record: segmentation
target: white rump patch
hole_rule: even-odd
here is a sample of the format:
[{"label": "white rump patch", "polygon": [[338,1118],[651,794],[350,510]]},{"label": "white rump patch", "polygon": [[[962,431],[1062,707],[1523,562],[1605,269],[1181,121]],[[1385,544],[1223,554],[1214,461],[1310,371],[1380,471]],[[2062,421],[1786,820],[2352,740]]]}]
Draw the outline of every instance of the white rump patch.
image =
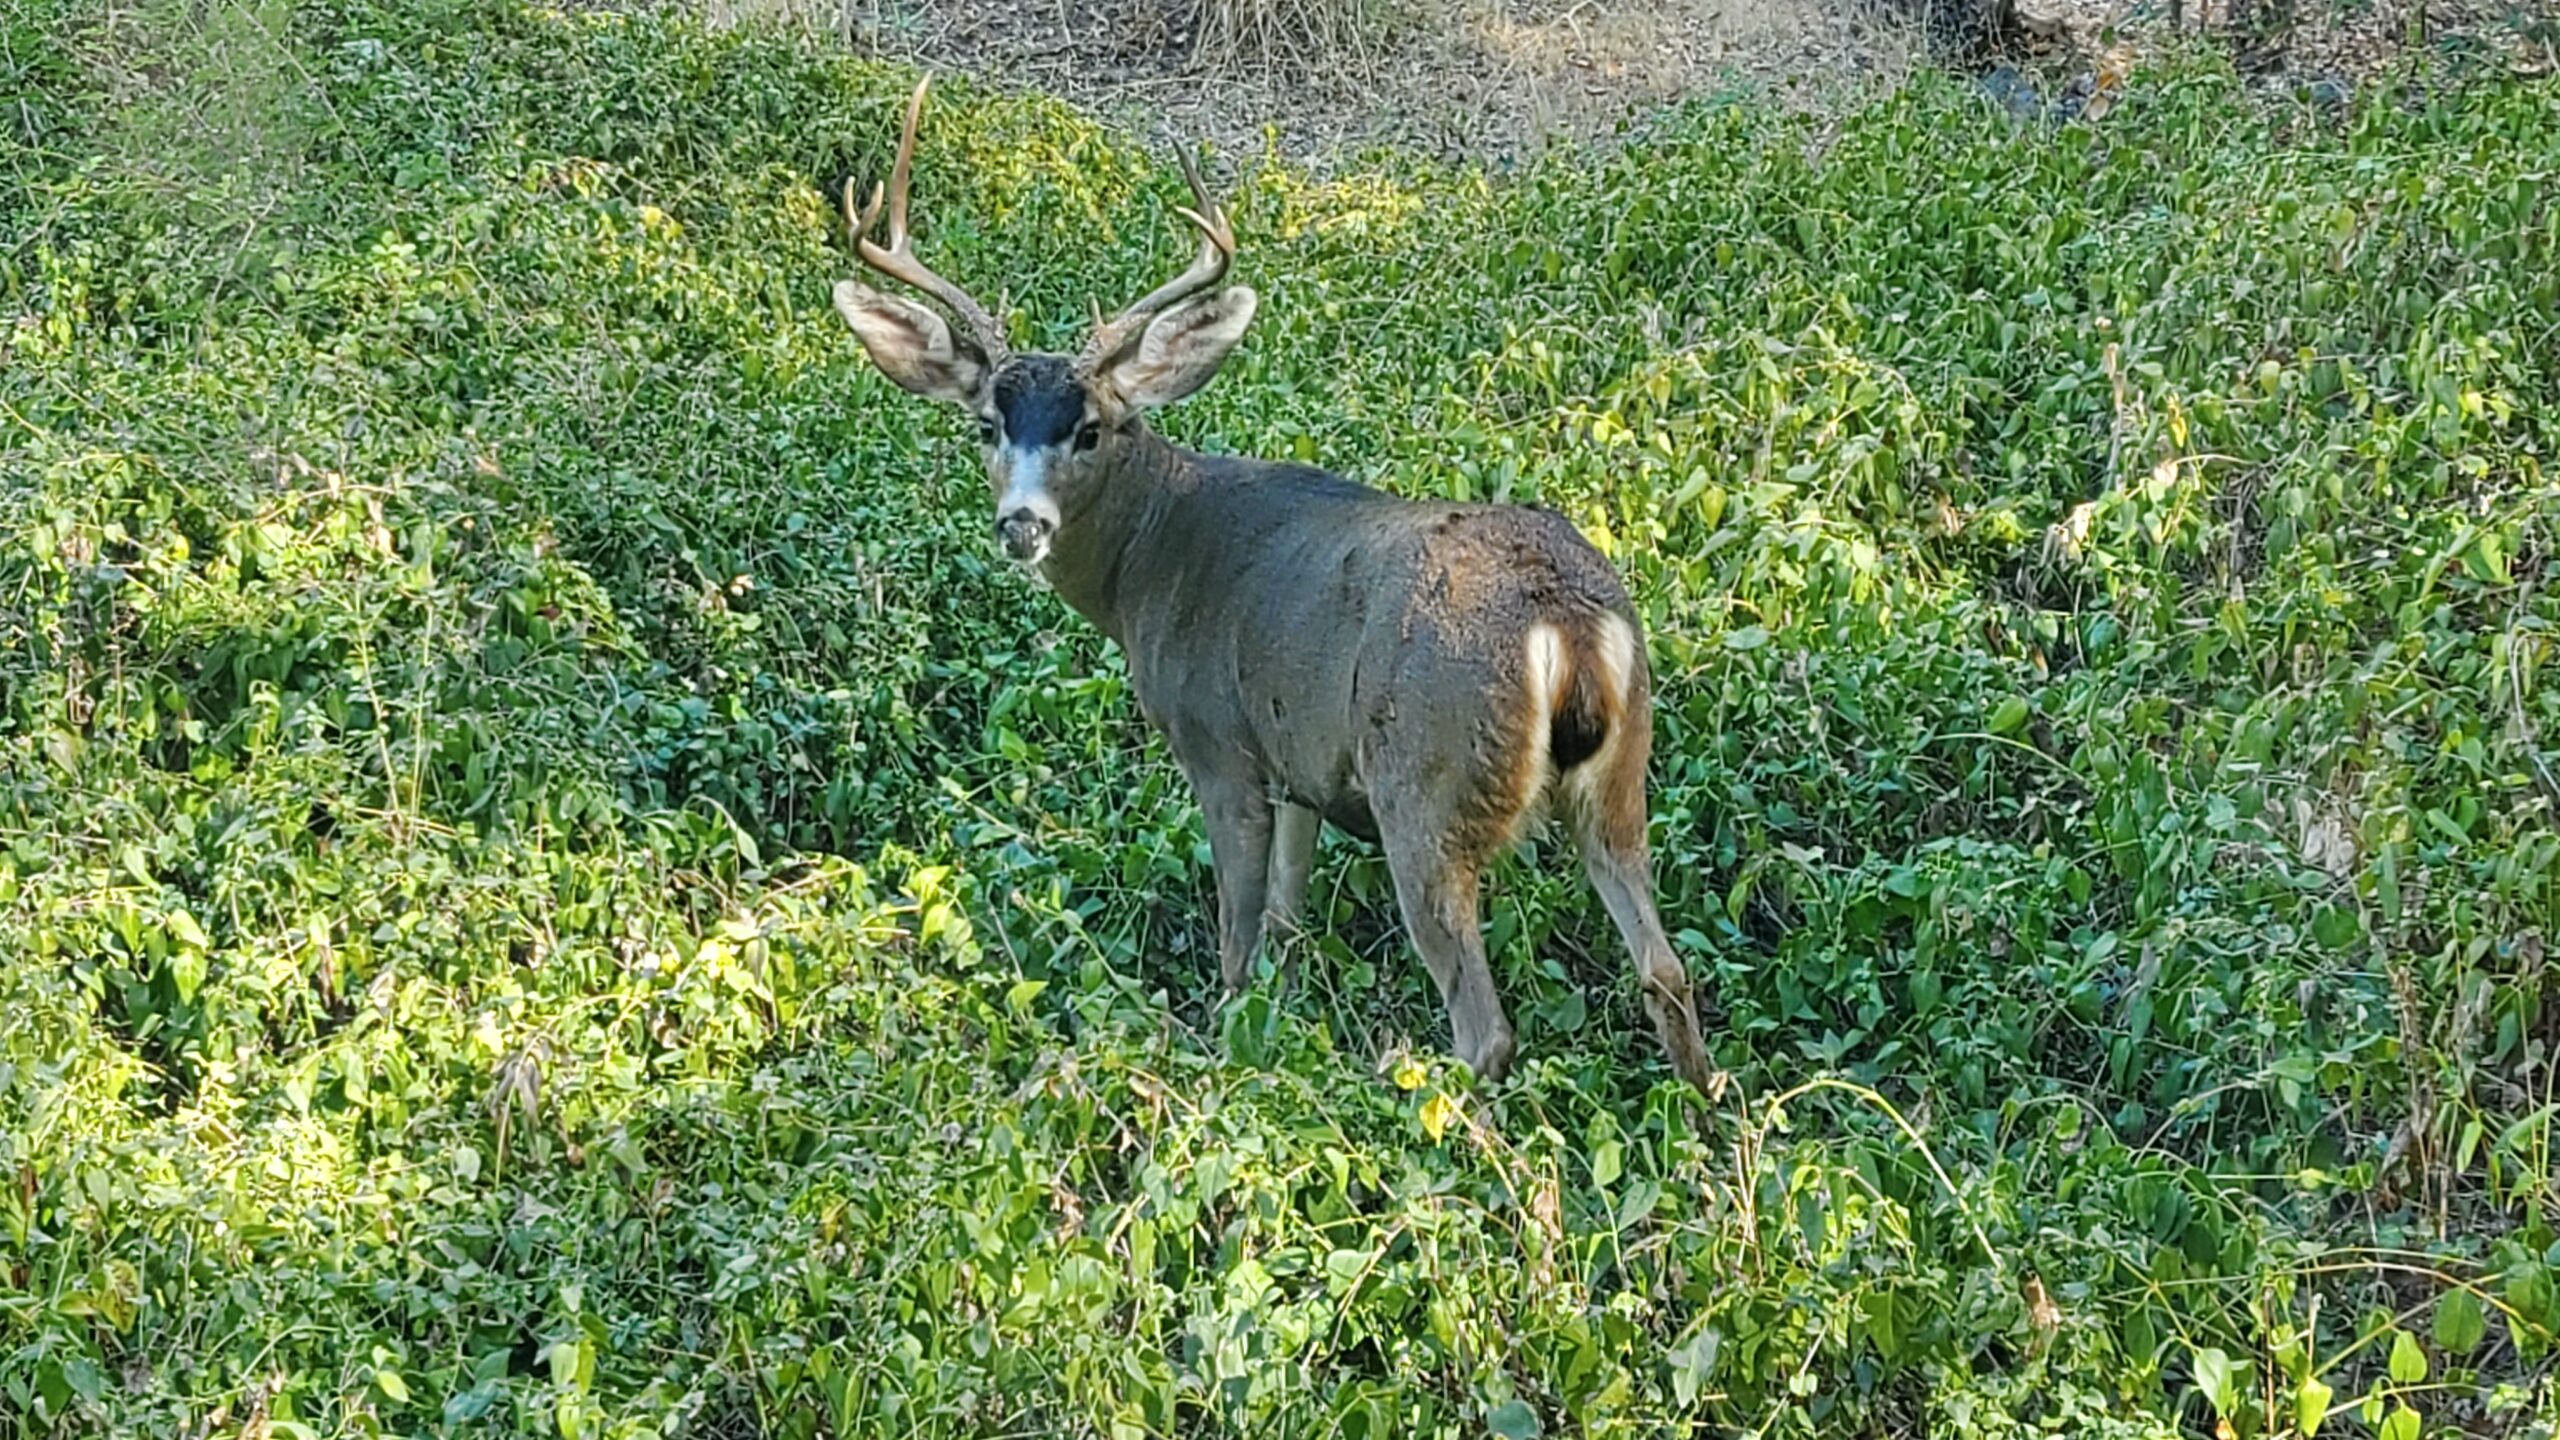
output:
[{"label": "white rump patch", "polygon": [[1552,623],[1540,622],[1529,628],[1526,639],[1526,666],[1529,696],[1546,715],[1552,715],[1562,698],[1564,686],[1570,677],[1568,650],[1562,633]]},{"label": "white rump patch", "polygon": [[[1604,613],[1593,620],[1586,646],[1575,647],[1560,627],[1550,621],[1533,624],[1525,634],[1523,703],[1529,708],[1518,781],[1522,807],[1510,838],[1515,844],[1542,826],[1560,797],[1568,814],[1585,813],[1598,802],[1598,788],[1619,749],[1637,659],[1635,631],[1621,616]],[[1606,695],[1610,724],[1597,750],[1563,778],[1559,797],[1551,750],[1553,725],[1579,665],[1592,665]]]},{"label": "white rump patch", "polygon": [[1571,677],[1572,656],[1563,632],[1550,622],[1532,624],[1525,637],[1523,703],[1529,712],[1522,727],[1523,749],[1517,779],[1519,806],[1506,844],[1516,845],[1545,825],[1551,797],[1551,735],[1553,719]]},{"label": "white rump patch", "polygon": [[1635,640],[1631,627],[1617,614],[1604,614],[1599,621],[1596,660],[1606,681],[1605,688],[1615,710],[1623,712],[1635,663]]}]

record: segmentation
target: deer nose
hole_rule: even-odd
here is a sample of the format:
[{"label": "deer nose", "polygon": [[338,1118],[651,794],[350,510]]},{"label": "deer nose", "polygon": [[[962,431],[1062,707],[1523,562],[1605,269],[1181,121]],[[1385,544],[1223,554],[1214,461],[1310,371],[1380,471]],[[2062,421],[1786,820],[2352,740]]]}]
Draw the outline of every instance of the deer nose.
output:
[{"label": "deer nose", "polygon": [[996,528],[999,538],[1008,554],[1016,561],[1032,562],[1044,557],[1055,530],[1054,522],[1025,506],[999,518]]}]

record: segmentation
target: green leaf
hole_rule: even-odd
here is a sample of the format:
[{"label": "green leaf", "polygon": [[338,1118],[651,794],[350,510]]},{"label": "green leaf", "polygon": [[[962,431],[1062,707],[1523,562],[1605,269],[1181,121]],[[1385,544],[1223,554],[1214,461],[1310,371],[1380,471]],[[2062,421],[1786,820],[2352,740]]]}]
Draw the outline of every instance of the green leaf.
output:
[{"label": "green leaf", "polygon": [[2232,1367],[2226,1353],[2218,1347],[2206,1347],[2194,1350],[2191,1363],[2196,1385],[2218,1415],[2226,1415],[2232,1410],[2236,1397]]},{"label": "green leaf", "polygon": [[1605,1188],[1615,1183],[1622,1173],[1622,1143],[1615,1138],[1600,1143],[1594,1150],[1591,1163],[1592,1181],[1595,1186]]},{"label": "green leaf", "polygon": [[2158,1359],[2159,1343],[2157,1328],[2148,1309],[2137,1306],[2124,1318],[2122,1326],[2124,1351],[2127,1357],[2144,1366],[2152,1364]]},{"label": "green leaf", "polygon": [[2468,840],[2468,834],[2453,817],[2440,808],[2431,808],[2425,812],[2424,819],[2449,841],[2458,845]]},{"label": "green leaf", "polygon": [[2504,584],[2511,578],[2501,537],[2494,531],[2483,531],[2462,556],[2464,570],[2474,579],[2485,583]]},{"label": "green leaf", "polygon": [[2387,1372],[2395,1384],[2406,1386],[2423,1382],[2428,1374],[2429,1366],[2423,1351],[2413,1335],[2404,1329],[2395,1332]]},{"label": "green leaf", "polygon": [[1536,1440],[1543,1432],[1538,1416],[1527,1404],[1516,1399],[1504,1403],[1493,1411],[1488,1420],[1490,1432],[1504,1440]]},{"label": "green leaf", "polygon": [[387,1398],[396,1403],[406,1403],[410,1397],[406,1384],[396,1370],[386,1369],[377,1370],[374,1377],[375,1384]]},{"label": "green leaf", "polygon": [[1711,531],[1717,528],[1725,511],[1728,497],[1722,486],[1706,485],[1697,490],[1696,500],[1700,521],[1706,529]]},{"label": "green leaf", "polygon": [[1366,1249],[1337,1249],[1328,1253],[1323,1263],[1324,1270],[1333,1278],[1346,1284],[1356,1282],[1366,1274],[1376,1259],[1378,1251]]},{"label": "green leaf", "polygon": [[2002,701],[1989,718],[1988,727],[1992,734],[2005,736],[2013,733],[2023,726],[2030,714],[2030,706],[2024,698],[2011,696]]},{"label": "green leaf", "polygon": [[1796,1221],[1809,1256],[1819,1262],[1827,1236],[1827,1197],[1819,1184],[1806,1186],[1796,1197]]},{"label": "green leaf", "polygon": [[1671,1364],[1675,1404],[1684,1409],[1692,1405],[1714,1373],[1722,1341],[1722,1332],[1714,1326],[1700,1326],[1685,1344],[1667,1353],[1665,1359]]},{"label": "green leaf", "polygon": [[2436,1305],[2432,1333],[2436,1343],[2442,1350],[2459,1355],[2468,1355],[2476,1349],[2485,1337],[2487,1321],[2478,1295],[2466,1288],[2446,1290]]},{"label": "green leaf", "polygon": [[1765,626],[1754,624],[1728,632],[1724,637],[1723,644],[1727,649],[1735,651],[1752,651],[1765,647],[1771,638]]},{"label": "green leaf", "polygon": [[1888,1362],[1898,1359],[1901,1351],[1899,1331],[1895,1316],[1892,1291],[1876,1288],[1866,1294],[1861,1307],[1867,1335],[1878,1351]]},{"label": "green leaf", "polygon": [[182,909],[169,911],[164,918],[165,925],[172,936],[183,944],[201,949],[208,946],[210,940],[190,912]]},{"label": "green leaf", "polygon": [[2378,1430],[2379,1440],[2418,1440],[2420,1433],[2420,1418],[2417,1412],[2403,1403],[2387,1417]]},{"label": "green leaf", "polygon": [[2503,1288],[2505,1300],[2529,1320],[2550,1318],[2546,1313],[2552,1309],[2555,1294],[2547,1268],[2540,1263],[2528,1262],[2509,1269]]},{"label": "green leaf", "polygon": [[1559,1030],[1569,1033],[1581,1030],[1588,1022],[1587,999],[1579,989],[1567,994],[1548,1014],[1548,1022]]},{"label": "green leaf", "polygon": [[2305,1376],[2298,1388],[2296,1398],[2296,1428],[2301,1435],[2308,1437],[2316,1435],[2327,1414],[2333,1391],[2330,1386],[2315,1377]]},{"label": "green leaf", "polygon": [[178,999],[183,1004],[191,1004],[199,991],[207,971],[206,962],[202,948],[189,948],[172,957],[169,962],[169,974]]}]

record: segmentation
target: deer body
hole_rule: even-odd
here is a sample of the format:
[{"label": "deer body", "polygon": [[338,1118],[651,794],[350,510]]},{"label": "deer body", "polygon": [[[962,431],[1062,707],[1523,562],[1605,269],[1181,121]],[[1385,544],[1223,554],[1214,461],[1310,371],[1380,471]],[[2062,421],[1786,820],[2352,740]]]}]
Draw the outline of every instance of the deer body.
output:
[{"label": "deer body", "polygon": [[1221,975],[1229,996],[1245,988],[1267,923],[1297,927],[1321,820],[1383,847],[1406,925],[1449,1009],[1456,1052],[1489,1082],[1507,1073],[1516,1045],[1482,950],[1479,889],[1484,870],[1551,808],[1570,823],[1589,878],[1635,957],[1646,1006],[1677,1072],[1705,1092],[1712,1080],[1686,971],[1670,948],[1652,901],[1646,834],[1651,685],[1637,619],[1615,571],[1560,514],[1530,507],[1407,500],[1304,465],[1200,455],[1156,436],[1144,414],[1204,385],[1242,335],[1257,301],[1245,286],[1217,290],[1233,240],[1186,159],[1205,242],[1193,269],[1103,328],[1081,358],[1009,353],[991,317],[912,258],[905,241],[905,179],[925,87],[918,86],[893,176],[888,249],[866,240],[879,200],[853,223],[866,261],[939,297],[974,333],[956,337],[932,311],[845,281],[836,302],[876,363],[904,388],[970,408],[979,416],[1002,544],[1125,652],[1141,713],[1165,738],[1202,808],[1218,890]]},{"label": "deer body", "polygon": [[[1414,504],[1309,467],[1199,455],[1148,436],[1130,442],[1111,489],[1123,512],[1072,523],[1038,568],[1060,598],[1124,649],[1140,707],[1190,772],[1213,773],[1244,765],[1278,795],[1373,843],[1382,837],[1370,801],[1376,747],[1396,728],[1399,695],[1455,694],[1459,711],[1493,728],[1481,739],[1499,752],[1509,741],[1496,717],[1530,703],[1522,638],[1535,623],[1623,609],[1612,575],[1585,565],[1569,577],[1538,547],[1581,538],[1545,512],[1494,507]],[[1432,737],[1473,747],[1479,736]]]}]

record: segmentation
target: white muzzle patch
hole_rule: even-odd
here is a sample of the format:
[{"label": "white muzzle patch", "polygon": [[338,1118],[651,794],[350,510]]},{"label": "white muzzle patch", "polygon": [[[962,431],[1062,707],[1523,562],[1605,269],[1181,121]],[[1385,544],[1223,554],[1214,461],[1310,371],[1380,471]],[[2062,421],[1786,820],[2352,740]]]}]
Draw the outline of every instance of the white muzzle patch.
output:
[{"label": "white muzzle patch", "polygon": [[1010,559],[1027,566],[1037,566],[1050,552],[1060,524],[1060,510],[1047,485],[1048,455],[1043,451],[1015,451],[1007,452],[1008,463],[1004,487],[995,508],[997,535]]}]

